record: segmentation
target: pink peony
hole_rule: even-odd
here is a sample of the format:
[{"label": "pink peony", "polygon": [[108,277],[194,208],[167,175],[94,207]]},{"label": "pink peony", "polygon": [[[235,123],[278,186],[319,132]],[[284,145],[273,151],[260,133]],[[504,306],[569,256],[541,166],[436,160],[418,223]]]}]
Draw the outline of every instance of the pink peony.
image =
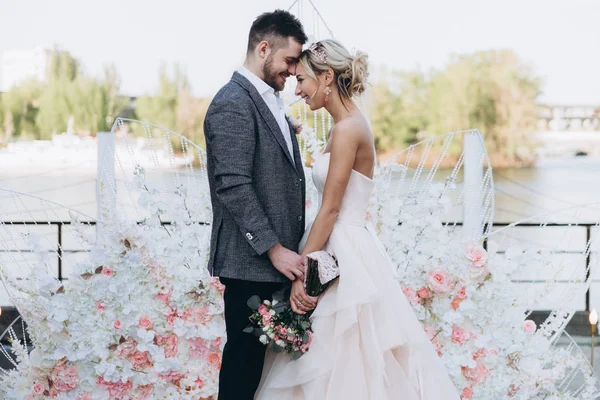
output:
[{"label": "pink peony", "polygon": [[136,351],[137,351],[137,342],[130,338],[123,342],[118,345],[115,351],[115,354],[117,357],[126,358],[130,356]]},{"label": "pink peony", "polygon": [[462,372],[464,377],[468,380],[476,384],[483,382],[490,374],[488,368],[483,364],[478,362],[475,368],[462,367]]},{"label": "pink peony", "polygon": [[[200,338],[195,338],[191,339],[188,339],[189,351],[189,356],[199,358],[205,358],[209,351],[209,347],[204,339]],[[158,345],[161,345],[160,342],[156,341]]]},{"label": "pink peony", "polygon": [[150,384],[146,385],[138,386],[136,395],[132,396],[132,400],[143,400],[148,399],[151,395],[154,389],[153,384]]},{"label": "pink peony", "polygon": [[426,281],[430,289],[435,293],[442,294],[447,293],[451,289],[451,285],[450,278],[447,272],[443,270],[436,270],[428,273],[426,277]]},{"label": "pink peony", "polygon": [[523,326],[523,330],[528,334],[534,334],[537,328],[535,322],[531,320],[525,320]]},{"label": "pink peony", "polygon": [[461,329],[455,326],[453,326],[452,335],[452,341],[456,343],[463,344],[467,343],[471,337],[470,333],[463,329]]},{"label": "pink peony", "polygon": [[208,359],[209,363],[214,366],[220,368],[221,362],[221,358],[219,354],[219,353],[214,352],[209,354]]},{"label": "pink peony", "polygon": [[463,399],[467,399],[467,400],[472,398],[472,391],[471,387],[464,387],[461,393],[461,398]]},{"label": "pink peony", "polygon": [[178,347],[178,339],[177,335],[173,334],[171,334],[163,339],[162,341],[161,339],[161,345],[164,345],[164,352],[166,357],[174,357],[177,355]]},{"label": "pink peony", "polygon": [[128,398],[130,393],[133,389],[133,385],[131,381],[127,381],[124,383],[120,381],[114,382],[104,381],[103,377],[99,377],[97,381],[97,385],[104,386],[108,390],[110,398],[117,399]]},{"label": "pink peony", "polygon": [[220,282],[219,278],[215,277],[213,277],[211,281],[211,286],[215,289],[220,293],[223,294],[225,290],[225,286]]},{"label": "pink peony", "polygon": [[166,292],[168,293],[158,293],[157,296],[159,300],[168,305],[170,301],[170,298],[172,294],[172,289],[170,289]]},{"label": "pink peony", "polygon": [[421,298],[423,299],[427,299],[431,297],[431,292],[428,288],[424,287],[417,291],[417,295]]},{"label": "pink peony", "polygon": [[206,305],[201,307],[194,307],[189,309],[185,311],[182,317],[184,321],[199,324],[205,325],[212,320],[213,316],[209,314],[209,309]]},{"label": "pink peony", "polygon": [[74,389],[78,385],[80,380],[76,369],[72,366],[68,367],[64,364],[59,364],[51,371],[50,375],[50,379],[53,383],[53,388],[59,391],[68,391]]},{"label": "pink peony", "polygon": [[487,351],[485,348],[481,348],[483,349],[480,349],[472,355],[474,360],[478,360],[479,358],[484,357],[487,355]]},{"label": "pink peony", "polygon": [[33,388],[34,393],[40,395],[46,390],[45,386],[40,383],[38,383],[34,385]]},{"label": "pink peony", "polygon": [[149,353],[146,351],[142,352],[140,351],[136,351],[128,357],[132,364],[134,369],[138,370],[142,370],[153,367],[153,365],[149,358]]},{"label": "pink peony", "polygon": [[150,329],[153,325],[152,321],[147,317],[145,316],[141,316],[138,323],[138,327],[145,329]]},{"label": "pink peony", "polygon": [[466,252],[466,257],[474,267],[483,267],[487,264],[488,256],[486,250],[479,244],[473,244],[468,246]]},{"label": "pink peony", "polygon": [[114,329],[118,330],[120,329],[122,324],[121,324],[120,320],[116,319],[113,325]]},{"label": "pink peony", "polygon": [[107,277],[112,277],[114,275],[114,271],[112,269],[105,266],[103,267],[102,268],[102,274]]},{"label": "pink peony", "polygon": [[402,288],[402,290],[405,296],[412,306],[419,304],[420,300],[420,299],[417,295],[417,294],[413,288],[407,286]]},{"label": "pink peony", "polygon": [[173,371],[168,372],[170,373],[164,374],[159,374],[159,377],[172,383],[178,385],[180,380],[184,378],[184,375],[181,374]]}]

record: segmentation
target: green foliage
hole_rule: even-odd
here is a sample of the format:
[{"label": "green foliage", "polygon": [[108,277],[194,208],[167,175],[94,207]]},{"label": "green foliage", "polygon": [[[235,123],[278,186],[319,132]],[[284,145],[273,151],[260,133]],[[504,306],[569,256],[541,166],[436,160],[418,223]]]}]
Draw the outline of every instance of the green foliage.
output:
[{"label": "green foliage", "polygon": [[34,139],[50,139],[52,134],[67,131],[69,120],[74,120],[73,128],[75,132],[90,133],[109,130],[118,112],[127,105],[126,100],[119,96],[119,78],[115,66],[105,66],[104,75],[100,80],[82,74],[78,62],[68,52],[55,50],[52,54],[46,83],[30,80],[20,83],[3,95],[0,110],[2,124],[0,126],[0,142],[6,142],[12,137]]},{"label": "green foliage", "polygon": [[375,86],[372,114],[373,130],[378,150],[385,151],[400,148],[427,137],[453,131],[477,128],[485,135],[486,147],[490,153],[496,153],[513,160],[530,147],[529,136],[535,128],[537,113],[536,99],[540,93],[540,80],[534,76],[530,68],[519,59],[511,50],[497,50],[452,57],[445,69],[423,73],[419,71],[397,73],[385,78]]}]

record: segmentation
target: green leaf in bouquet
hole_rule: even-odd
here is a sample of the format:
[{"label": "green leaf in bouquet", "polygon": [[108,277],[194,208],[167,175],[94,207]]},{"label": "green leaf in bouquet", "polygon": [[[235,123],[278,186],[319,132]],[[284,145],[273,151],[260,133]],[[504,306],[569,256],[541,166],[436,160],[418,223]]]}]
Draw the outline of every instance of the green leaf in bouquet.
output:
[{"label": "green leaf in bouquet", "polygon": [[305,331],[302,337],[302,341],[303,343],[307,343],[309,339],[309,337],[308,332]]},{"label": "green leaf in bouquet", "polygon": [[269,348],[274,352],[276,353],[280,353],[284,351],[285,349],[276,344],[274,341],[272,341],[269,344]]},{"label": "green leaf in bouquet", "polygon": [[263,334],[264,334],[263,330],[259,328],[256,328],[255,326],[254,330],[254,334],[259,337]]},{"label": "green leaf in bouquet", "polygon": [[244,333],[251,333],[253,332],[255,328],[253,326],[249,326],[244,329],[243,330]]},{"label": "green leaf in bouquet", "polygon": [[304,353],[296,351],[290,354],[292,360],[296,360],[300,358]]},{"label": "green leaf in bouquet", "polygon": [[255,295],[248,299],[247,303],[248,307],[249,307],[254,310],[258,310],[258,309],[261,304],[261,300],[259,296]]},{"label": "green leaf in bouquet", "polygon": [[272,308],[277,314],[281,313],[287,309],[289,306],[290,308],[290,303],[287,301],[283,301],[278,303],[274,306]]},{"label": "green leaf in bouquet", "polygon": [[284,301],[282,300],[286,297],[284,297],[284,291],[283,289],[279,291],[278,291],[273,294],[273,300],[274,300],[278,302]]}]

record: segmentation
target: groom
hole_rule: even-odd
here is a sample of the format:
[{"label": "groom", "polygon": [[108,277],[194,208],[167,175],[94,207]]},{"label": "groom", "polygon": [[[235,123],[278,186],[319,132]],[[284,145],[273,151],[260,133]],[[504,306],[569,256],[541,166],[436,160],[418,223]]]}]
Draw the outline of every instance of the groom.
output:
[{"label": "groom", "polygon": [[246,304],[250,296],[257,295],[262,299],[270,299],[273,293],[292,280],[303,279],[304,269],[303,260],[297,252],[305,227],[305,189],[303,168],[297,140],[284,112],[283,102],[279,95],[287,78],[295,73],[297,60],[307,39],[300,21],[286,11],[279,10],[260,15],[254,22],[250,30],[245,63],[217,94],[208,109],[204,125],[207,153],[207,167],[213,213],[209,266],[211,274],[218,277],[225,286],[224,300],[227,341],[224,348],[219,388],[219,400],[252,400],[260,380],[266,348],[253,335],[241,332],[249,323],[249,317],[252,311]]}]

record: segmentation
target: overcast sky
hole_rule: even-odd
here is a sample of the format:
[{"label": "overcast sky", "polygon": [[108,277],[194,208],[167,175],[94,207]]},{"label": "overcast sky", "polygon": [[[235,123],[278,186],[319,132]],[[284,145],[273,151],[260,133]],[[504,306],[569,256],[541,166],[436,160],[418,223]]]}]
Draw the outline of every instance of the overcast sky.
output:
[{"label": "overcast sky", "polygon": [[[497,1],[475,0],[367,0],[312,0],[336,37],[349,47],[355,47],[367,52],[375,68],[384,65],[397,69],[443,67],[451,53],[462,53],[488,49],[508,48],[516,51],[545,81],[543,101],[553,103],[588,104],[600,105],[600,0],[507,0]],[[56,44],[79,58],[89,73],[99,74],[104,63],[115,63],[122,79],[122,92],[137,95],[153,91],[157,84],[157,72],[161,61],[178,62],[186,69],[195,94],[206,97],[214,94],[243,60],[248,30],[254,18],[262,12],[290,6],[294,0],[222,0],[218,1],[190,0],[109,0],[97,1],[75,0],[0,0],[0,52],[11,49],[25,49],[41,46],[50,48]],[[308,33],[312,33],[313,13],[309,13],[310,1],[304,0],[304,16]]]}]

